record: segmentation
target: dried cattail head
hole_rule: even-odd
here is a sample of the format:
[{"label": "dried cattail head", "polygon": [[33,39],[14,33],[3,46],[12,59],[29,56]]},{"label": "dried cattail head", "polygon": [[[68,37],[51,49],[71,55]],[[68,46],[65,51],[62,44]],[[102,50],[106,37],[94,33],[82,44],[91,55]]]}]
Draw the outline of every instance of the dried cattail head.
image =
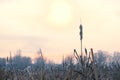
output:
[{"label": "dried cattail head", "polygon": [[83,38],[83,30],[82,25],[81,23],[79,29],[80,27],[80,40],[84,39]]},{"label": "dried cattail head", "polygon": [[74,51],[74,55],[77,60],[79,59],[79,56],[75,48]]},{"label": "dried cattail head", "polygon": [[87,56],[87,49],[85,47],[85,52]]}]

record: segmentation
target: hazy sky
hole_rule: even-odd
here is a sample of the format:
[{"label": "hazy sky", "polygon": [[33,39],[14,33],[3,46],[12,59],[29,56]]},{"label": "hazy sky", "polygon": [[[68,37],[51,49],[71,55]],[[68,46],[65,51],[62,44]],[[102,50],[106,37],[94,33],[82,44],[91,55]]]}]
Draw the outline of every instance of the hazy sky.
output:
[{"label": "hazy sky", "polygon": [[40,47],[41,49],[44,54],[48,59],[52,59],[56,61],[56,62],[61,60],[63,55],[73,54],[73,49],[75,48],[80,52],[79,28],[80,23],[84,24],[83,25],[84,31],[83,48],[86,48],[85,47],[89,49],[92,47],[95,51],[100,50],[109,51],[107,52],[119,51],[120,45],[120,30],[120,0],[0,0],[0,57],[4,57],[8,55],[10,50],[14,55],[17,49],[21,49],[22,51],[22,55],[31,56],[34,58],[36,54]]}]

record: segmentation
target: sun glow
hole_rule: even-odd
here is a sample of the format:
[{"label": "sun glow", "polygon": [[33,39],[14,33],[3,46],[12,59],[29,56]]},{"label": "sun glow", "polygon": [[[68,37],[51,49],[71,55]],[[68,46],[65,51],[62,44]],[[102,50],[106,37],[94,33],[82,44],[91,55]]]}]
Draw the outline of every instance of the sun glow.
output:
[{"label": "sun glow", "polygon": [[66,25],[66,24],[70,23],[70,22],[72,19],[72,9],[69,3],[66,2],[61,0],[62,1],[58,0],[60,1],[57,0],[55,1],[51,4],[50,10],[50,14],[48,16],[49,23],[50,23],[54,25],[60,26],[61,25]]}]

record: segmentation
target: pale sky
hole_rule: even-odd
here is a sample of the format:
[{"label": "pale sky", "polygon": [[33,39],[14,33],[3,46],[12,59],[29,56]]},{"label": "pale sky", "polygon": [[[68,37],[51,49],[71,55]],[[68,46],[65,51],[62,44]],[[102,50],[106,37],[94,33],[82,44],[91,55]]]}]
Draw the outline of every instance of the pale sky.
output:
[{"label": "pale sky", "polygon": [[61,59],[62,61],[62,56],[73,54],[73,49],[77,49],[79,53],[80,51],[79,26],[81,22],[82,23],[84,31],[83,44],[83,48],[86,48],[85,47],[89,49],[92,47],[95,51],[100,50],[102,50],[107,51],[111,53],[115,51],[119,51],[120,45],[119,40],[120,42],[120,30],[119,32],[120,26],[120,0],[0,0],[0,56],[2,57],[6,57],[9,53],[10,50],[14,56],[17,49],[21,49],[22,51],[22,55],[35,57],[38,50],[41,48],[44,55],[47,59],[52,59],[56,62],[60,62]]}]

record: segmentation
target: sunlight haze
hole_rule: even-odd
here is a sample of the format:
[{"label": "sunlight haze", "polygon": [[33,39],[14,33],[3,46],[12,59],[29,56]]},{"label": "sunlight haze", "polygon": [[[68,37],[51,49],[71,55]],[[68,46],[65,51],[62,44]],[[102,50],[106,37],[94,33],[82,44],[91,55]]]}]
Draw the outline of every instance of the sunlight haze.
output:
[{"label": "sunlight haze", "polygon": [[53,60],[56,62],[60,62],[62,59],[63,55],[65,56],[73,54],[73,49],[77,49],[79,53],[80,51],[80,46],[79,29],[79,25],[82,24],[83,26],[83,48],[87,48],[88,49],[93,48],[95,52],[98,50],[102,50],[107,51],[111,53],[115,51],[119,51],[120,45],[119,40],[120,42],[120,30],[119,32],[120,26],[120,1],[118,0],[0,0],[0,57],[5,57],[9,56],[9,54],[10,50],[14,56],[16,52],[16,50],[21,49],[22,51],[22,55],[31,57],[34,59],[36,56],[37,51],[41,48],[44,55],[47,59]]}]

